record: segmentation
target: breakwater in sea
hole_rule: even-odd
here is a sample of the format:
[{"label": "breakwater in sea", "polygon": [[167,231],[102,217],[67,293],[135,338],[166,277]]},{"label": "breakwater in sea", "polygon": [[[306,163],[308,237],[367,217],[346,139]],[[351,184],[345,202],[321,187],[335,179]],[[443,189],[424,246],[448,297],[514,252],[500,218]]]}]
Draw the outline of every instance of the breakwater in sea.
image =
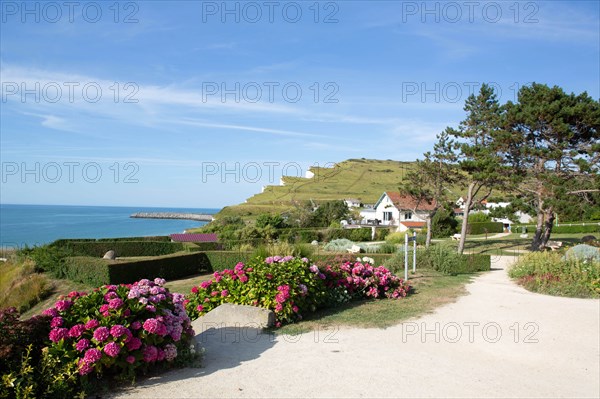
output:
[{"label": "breakwater in sea", "polygon": [[137,212],[129,216],[132,218],[161,219],[173,219],[190,220],[197,221],[210,222],[214,219],[212,215],[206,214],[188,213],[166,212]]}]

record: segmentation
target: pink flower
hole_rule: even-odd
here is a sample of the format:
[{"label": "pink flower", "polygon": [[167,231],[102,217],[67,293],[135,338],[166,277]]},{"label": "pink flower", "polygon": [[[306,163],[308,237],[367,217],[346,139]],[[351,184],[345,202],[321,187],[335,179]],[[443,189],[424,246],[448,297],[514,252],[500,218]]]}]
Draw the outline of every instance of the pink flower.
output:
[{"label": "pink flower", "polygon": [[158,353],[158,349],[154,346],[151,345],[147,346],[143,349],[143,358],[145,362],[153,362],[157,360]]},{"label": "pink flower", "polygon": [[109,292],[105,295],[104,296],[105,301],[110,301],[110,300],[118,297],[117,293],[113,291]]},{"label": "pink flower", "polygon": [[78,338],[82,335],[85,330],[85,326],[82,324],[77,324],[70,328],[68,335],[72,338]]},{"label": "pink flower", "polygon": [[109,305],[108,304],[104,304],[100,306],[99,311],[100,313],[104,313],[108,312],[109,308]]},{"label": "pink flower", "polygon": [[217,295],[218,295],[218,291],[212,291],[210,295],[213,297]]},{"label": "pink flower", "polygon": [[127,363],[132,364],[134,363],[136,359],[135,358],[134,356],[130,355],[128,357],[127,355],[126,361]]},{"label": "pink flower", "polygon": [[107,344],[106,344],[103,350],[108,356],[113,357],[117,357],[121,349],[121,347],[115,342],[111,342]]},{"label": "pink flower", "polygon": [[144,330],[150,333],[155,333],[157,332],[159,328],[159,321],[153,318],[149,318],[144,322],[143,327]]},{"label": "pink flower", "polygon": [[155,311],[156,313],[156,307],[152,305],[148,305],[146,306],[146,310],[147,310],[154,313]]},{"label": "pink flower", "polygon": [[77,342],[75,347],[77,351],[82,352],[88,348],[89,348],[90,344],[90,341],[86,339],[82,339]]},{"label": "pink flower", "polygon": [[110,330],[110,334],[115,338],[118,338],[123,335],[128,331],[124,326],[120,325],[117,324],[117,325],[112,326]]},{"label": "pink flower", "polygon": [[53,317],[53,318],[51,321],[50,326],[53,328],[62,326],[64,322],[64,320],[62,317],[58,316],[57,317]]},{"label": "pink flower", "polygon": [[107,327],[101,326],[103,327],[99,327],[94,331],[93,336],[94,339],[99,342],[103,342],[109,337],[110,333],[109,329]]},{"label": "pink flower", "polygon": [[135,337],[131,338],[126,344],[126,346],[129,351],[137,350],[138,349],[142,346],[142,342],[139,338]]},{"label": "pink flower", "polygon": [[294,305],[292,308],[293,312],[297,313],[299,310],[299,308],[298,307]]},{"label": "pink flower", "polygon": [[55,328],[50,331],[49,335],[49,339],[53,342],[59,342],[59,341],[68,337],[68,329],[64,328]]},{"label": "pink flower", "polygon": [[166,282],[166,280],[162,278],[155,278],[154,281],[155,284],[159,286],[163,286]]},{"label": "pink flower", "polygon": [[167,361],[171,361],[175,359],[177,356],[177,349],[175,345],[173,344],[167,344],[164,351],[165,353],[165,358]]},{"label": "pink flower", "polygon": [[275,306],[275,312],[281,312],[283,310],[283,306],[279,303]]},{"label": "pink flower", "polygon": [[131,324],[131,328],[134,330],[139,330],[142,326],[141,322],[139,321],[135,321]]},{"label": "pink flower", "polygon": [[42,313],[43,315],[55,317],[59,315],[58,311],[54,308],[48,308],[50,309],[45,309]]},{"label": "pink flower", "polygon": [[78,362],[79,370],[80,371],[78,371],[80,375],[86,375],[90,373],[93,369],[92,365],[84,360],[85,359],[80,359]]},{"label": "pink flower", "polygon": [[115,298],[110,300],[108,306],[111,309],[118,309],[123,306],[123,300],[119,298]]},{"label": "pink flower", "polygon": [[88,330],[94,329],[99,326],[99,324],[98,320],[92,319],[85,324],[85,328]]},{"label": "pink flower", "polygon": [[91,364],[95,363],[99,360],[100,360],[102,356],[102,352],[96,348],[92,348],[87,350],[84,356],[84,361]]},{"label": "pink flower", "polygon": [[246,275],[242,275],[241,277],[240,275],[240,280],[242,283],[246,283],[248,281],[248,277]]},{"label": "pink flower", "polygon": [[198,312],[202,312],[204,311],[204,307],[202,305],[198,305],[196,309]]},{"label": "pink flower", "polygon": [[198,292],[198,289],[195,285],[193,288],[192,286],[191,292],[195,294],[199,293]]},{"label": "pink flower", "polygon": [[56,302],[55,306],[58,311],[62,311],[61,312],[66,310],[69,309],[72,304],[72,302],[68,300],[61,300]]},{"label": "pink flower", "polygon": [[273,275],[269,273],[268,273],[264,276],[269,280],[271,280],[273,277]]},{"label": "pink flower", "polygon": [[229,293],[228,290],[222,290],[221,292],[221,296],[226,297],[227,297]]}]

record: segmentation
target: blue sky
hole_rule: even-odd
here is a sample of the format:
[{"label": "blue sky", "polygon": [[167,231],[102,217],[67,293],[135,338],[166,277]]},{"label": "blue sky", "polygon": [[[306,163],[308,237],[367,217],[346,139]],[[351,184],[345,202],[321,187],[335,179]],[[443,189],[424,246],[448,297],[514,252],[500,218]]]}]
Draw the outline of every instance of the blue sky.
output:
[{"label": "blue sky", "polygon": [[2,93],[0,108],[1,203],[213,207],[239,203],[268,184],[278,184],[281,174],[300,175],[312,165],[327,165],[350,158],[414,160],[430,149],[437,133],[463,119],[464,100],[485,81],[496,87],[501,101],[514,100],[518,86],[534,81],[563,87],[567,92],[588,92],[593,98],[600,98],[600,7],[598,1],[451,2],[373,1],[273,2],[257,1],[187,1],[71,2],[15,2],[1,1],[0,50]]}]

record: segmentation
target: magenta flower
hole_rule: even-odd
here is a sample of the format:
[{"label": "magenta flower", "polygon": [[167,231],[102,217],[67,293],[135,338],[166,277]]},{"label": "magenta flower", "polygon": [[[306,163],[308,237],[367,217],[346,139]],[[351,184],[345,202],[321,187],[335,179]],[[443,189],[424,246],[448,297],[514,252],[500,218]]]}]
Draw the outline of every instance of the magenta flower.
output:
[{"label": "magenta flower", "polygon": [[100,306],[99,311],[99,312],[104,314],[104,313],[108,312],[109,308],[109,305],[108,304],[104,304]]},{"label": "magenta flower", "polygon": [[131,328],[134,330],[139,330],[142,326],[141,322],[139,321],[135,321],[131,324]]},{"label": "magenta flower", "polygon": [[127,363],[132,364],[134,363],[136,359],[135,358],[134,356],[130,355],[128,357],[127,355],[126,361]]},{"label": "magenta flower", "polygon": [[100,325],[99,321],[94,319],[92,319],[87,322],[86,321],[85,328],[88,330],[94,329]]},{"label": "magenta flower", "polygon": [[110,300],[118,297],[117,293],[113,291],[111,291],[104,295],[104,298],[106,302],[110,301]]},{"label": "magenta flower", "polygon": [[151,345],[147,346],[143,349],[143,358],[145,362],[153,362],[157,360],[158,353],[158,349],[154,346]]},{"label": "magenta flower", "polygon": [[103,327],[99,327],[94,331],[93,336],[94,339],[99,342],[103,342],[109,337],[110,333],[109,329],[107,327],[101,326]]},{"label": "magenta flower", "polygon": [[110,330],[110,334],[115,338],[118,338],[123,335],[128,331],[127,328],[122,325],[117,325],[119,324],[112,326]]},{"label": "magenta flower", "polygon": [[72,338],[78,338],[82,335],[85,330],[85,326],[82,324],[77,324],[70,328],[68,335]]},{"label": "magenta flower", "polygon": [[96,348],[92,348],[87,350],[84,356],[84,361],[91,364],[95,363],[101,359],[102,357],[102,352]]},{"label": "magenta flower", "polygon": [[53,317],[53,318],[51,321],[50,326],[53,328],[62,326],[64,322],[64,320],[62,317],[58,316],[57,317]]},{"label": "magenta flower", "polygon": [[59,315],[58,310],[57,312],[56,308],[47,308],[49,309],[45,309],[42,313],[43,315],[55,317]]},{"label": "magenta flower", "polygon": [[80,371],[78,371],[80,375],[86,375],[90,373],[93,369],[92,365],[84,360],[85,359],[80,359],[78,362],[79,370]]},{"label": "magenta flower", "polygon": [[90,341],[86,339],[82,339],[77,342],[75,347],[77,351],[82,352],[87,349],[88,349],[90,345]]},{"label": "magenta flower", "polygon": [[61,300],[56,302],[55,306],[58,311],[65,311],[70,308],[70,307],[72,304],[72,302],[68,300]]},{"label": "magenta flower", "polygon": [[221,296],[226,297],[227,297],[229,293],[228,290],[222,290],[221,292]]},{"label": "magenta flower", "polygon": [[166,280],[162,278],[155,278],[154,281],[155,284],[161,286],[163,286],[166,282]]},{"label": "magenta flower", "polygon": [[156,307],[152,305],[148,305],[146,306],[146,310],[147,310],[154,313],[155,311],[156,313]]},{"label": "magenta flower", "polygon": [[204,311],[204,307],[202,305],[198,305],[196,309],[198,312],[202,312]]},{"label": "magenta flower", "polygon": [[111,342],[107,344],[106,344],[103,350],[108,356],[113,357],[117,357],[121,349],[121,347],[115,342]]},{"label": "magenta flower", "polygon": [[68,329],[64,328],[55,328],[50,331],[49,335],[49,339],[53,342],[59,342],[59,341],[68,337]]},{"label": "magenta flower", "polygon": [[150,333],[155,333],[157,332],[159,328],[159,321],[153,318],[149,318],[144,322],[143,327],[144,330]]},{"label": "magenta flower", "polygon": [[168,361],[170,361],[174,360],[177,356],[177,349],[175,345],[173,344],[167,344],[165,347],[164,351],[165,355],[165,359]]},{"label": "magenta flower", "polygon": [[135,337],[132,337],[126,344],[126,346],[129,351],[137,350],[138,349],[142,346],[142,342],[139,338]]},{"label": "magenta flower", "polygon": [[111,309],[118,309],[122,307],[124,302],[123,301],[123,300],[119,298],[114,298],[116,299],[111,299],[108,304],[108,307]]}]

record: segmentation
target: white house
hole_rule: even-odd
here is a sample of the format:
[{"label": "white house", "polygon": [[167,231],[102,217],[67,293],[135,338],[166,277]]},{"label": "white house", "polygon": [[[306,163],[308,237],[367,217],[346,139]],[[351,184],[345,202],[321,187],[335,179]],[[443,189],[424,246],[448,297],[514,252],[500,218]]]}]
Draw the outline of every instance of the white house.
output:
[{"label": "white house", "polygon": [[375,217],[382,225],[397,226],[397,231],[404,231],[410,228],[415,229],[419,229],[425,227],[427,214],[435,208],[435,204],[432,204],[422,201],[419,205],[415,213],[414,211],[416,204],[415,200],[408,196],[403,196],[397,192],[388,192],[383,193],[375,205]]},{"label": "white house", "polygon": [[351,198],[347,198],[349,199],[345,199],[344,201],[349,209],[355,208],[359,208],[361,206],[361,202],[359,199]]}]

